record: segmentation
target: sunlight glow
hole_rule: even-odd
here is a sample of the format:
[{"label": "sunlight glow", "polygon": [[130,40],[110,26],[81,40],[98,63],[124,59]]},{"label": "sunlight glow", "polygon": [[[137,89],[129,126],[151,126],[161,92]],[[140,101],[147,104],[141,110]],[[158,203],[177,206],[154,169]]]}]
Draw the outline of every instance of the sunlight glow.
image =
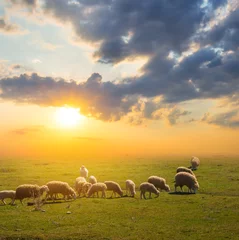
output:
[{"label": "sunlight glow", "polygon": [[69,107],[60,107],[62,108],[58,108],[55,113],[56,122],[57,122],[59,126],[63,127],[67,127],[67,128],[71,127],[75,127],[77,124],[81,124],[84,120],[85,118],[84,116],[80,114],[80,109],[73,108]]}]

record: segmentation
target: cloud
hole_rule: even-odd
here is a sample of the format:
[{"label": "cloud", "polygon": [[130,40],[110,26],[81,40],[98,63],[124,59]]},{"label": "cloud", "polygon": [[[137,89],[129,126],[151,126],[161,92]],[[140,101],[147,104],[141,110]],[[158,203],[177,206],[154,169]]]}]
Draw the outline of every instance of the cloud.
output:
[{"label": "cloud", "polygon": [[5,34],[22,34],[26,33],[26,31],[22,31],[18,25],[16,24],[9,23],[5,18],[1,17],[0,18],[0,32],[4,33]]},{"label": "cloud", "polygon": [[32,62],[36,64],[42,63],[43,62],[39,59],[33,59]]},{"label": "cloud", "polygon": [[42,132],[44,130],[44,126],[30,126],[32,127],[23,128],[15,129],[10,132],[11,133],[15,135],[19,135],[21,136],[31,134],[36,134]]}]

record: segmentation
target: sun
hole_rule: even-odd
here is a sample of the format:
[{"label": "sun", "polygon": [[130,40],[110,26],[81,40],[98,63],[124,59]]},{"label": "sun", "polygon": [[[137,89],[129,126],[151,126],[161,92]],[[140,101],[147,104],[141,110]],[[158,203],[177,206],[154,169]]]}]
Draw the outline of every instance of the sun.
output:
[{"label": "sun", "polygon": [[55,118],[58,125],[62,127],[71,128],[69,127],[74,127],[83,121],[85,117],[80,114],[80,109],[69,107],[61,107],[57,109],[55,113]]}]

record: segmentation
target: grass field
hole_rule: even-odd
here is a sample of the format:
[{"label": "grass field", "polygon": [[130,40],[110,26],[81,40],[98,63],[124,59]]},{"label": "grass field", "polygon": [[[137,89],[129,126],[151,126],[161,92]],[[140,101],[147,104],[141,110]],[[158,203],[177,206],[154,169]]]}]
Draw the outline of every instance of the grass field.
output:
[{"label": "grass field", "polygon": [[[114,240],[127,239],[211,239],[239,239],[239,158],[215,157],[201,158],[201,166],[195,173],[200,184],[200,188],[197,194],[173,194],[161,192],[160,197],[147,200],[140,200],[138,190],[135,198],[126,197],[110,199],[82,198],[71,201],[42,205],[45,212],[35,211],[33,206],[26,206],[29,200],[25,200],[23,207],[18,200],[15,205],[0,206],[0,240],[7,239],[95,239],[110,239]],[[25,183],[35,183],[41,185],[51,180],[59,180],[68,182],[72,186],[79,173],[79,169],[82,164],[86,165],[90,175],[95,175],[98,181],[113,180],[117,182],[125,189],[125,179],[132,179],[137,186],[151,175],[156,175],[165,177],[173,192],[174,190],[174,177],[177,166],[188,166],[190,161],[186,158],[136,159],[125,158],[109,161],[90,161],[62,161],[54,160],[50,161],[16,160],[4,159],[0,160],[0,190],[15,189],[19,185]],[[67,214],[68,210],[72,213]]]}]

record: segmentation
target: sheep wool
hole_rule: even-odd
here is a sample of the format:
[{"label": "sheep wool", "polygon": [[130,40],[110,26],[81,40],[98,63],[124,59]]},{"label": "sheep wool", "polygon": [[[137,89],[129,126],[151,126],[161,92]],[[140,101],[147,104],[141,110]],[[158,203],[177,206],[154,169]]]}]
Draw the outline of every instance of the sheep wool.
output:
[{"label": "sheep wool", "polygon": [[106,184],[107,188],[107,190],[112,191],[112,193],[111,198],[113,195],[114,193],[114,196],[116,196],[116,192],[121,198],[123,196],[123,192],[119,184],[113,181],[105,181],[104,183]]},{"label": "sheep wool", "polygon": [[80,169],[80,176],[86,178],[88,177],[88,170],[87,169],[83,164]]},{"label": "sheep wool", "polygon": [[193,171],[190,169],[186,167],[180,166],[182,167],[178,167],[176,171],[177,173],[182,172],[187,172],[191,174],[192,175],[194,175]]},{"label": "sheep wool", "polygon": [[90,176],[89,179],[89,183],[93,184],[97,183],[97,179],[93,176]]},{"label": "sheep wool", "polygon": [[191,175],[190,173],[184,172],[180,172],[175,175],[175,193],[177,188],[179,185],[180,187],[182,192],[182,188],[183,186],[187,186],[188,188],[188,192],[192,192],[192,190],[195,194],[199,187],[199,184],[195,176]]},{"label": "sheep wool", "polygon": [[156,197],[158,197],[160,193],[153,184],[152,184],[148,182],[143,182],[145,183],[141,183],[139,188],[140,190],[140,197],[142,200],[142,196],[145,200],[146,198],[145,193],[148,192],[149,192],[149,198],[151,198],[151,193],[157,194],[156,195]]},{"label": "sheep wool", "polygon": [[5,206],[6,204],[6,202],[4,200],[7,198],[9,198],[13,201],[9,204],[12,204],[14,200],[16,195],[16,191],[12,190],[2,190],[4,191],[0,191],[0,199],[4,204]]},{"label": "sheep wool", "polygon": [[198,166],[199,168],[200,162],[199,158],[195,157],[192,157],[190,162],[191,164],[192,171],[193,170],[197,170]]},{"label": "sheep wool", "polygon": [[126,180],[126,193],[128,196],[128,192],[130,196],[134,197],[136,194],[135,187],[135,183],[131,180]]},{"label": "sheep wool", "polygon": [[85,178],[83,177],[78,177],[77,179],[76,177],[75,185],[75,189],[79,196],[81,195],[83,188],[84,183],[86,183],[87,182]]},{"label": "sheep wool", "polygon": [[93,184],[90,188],[87,193],[87,197],[90,197],[96,193],[97,193],[97,197],[98,196],[98,192],[102,192],[102,198],[105,198],[106,196],[105,192],[107,189],[107,188],[106,184],[98,182],[98,183]]},{"label": "sheep wool", "polygon": [[154,185],[157,189],[164,190],[167,192],[171,191],[170,190],[170,189],[169,185],[166,184],[166,180],[164,178],[156,176],[151,176],[148,178],[148,182]]}]

